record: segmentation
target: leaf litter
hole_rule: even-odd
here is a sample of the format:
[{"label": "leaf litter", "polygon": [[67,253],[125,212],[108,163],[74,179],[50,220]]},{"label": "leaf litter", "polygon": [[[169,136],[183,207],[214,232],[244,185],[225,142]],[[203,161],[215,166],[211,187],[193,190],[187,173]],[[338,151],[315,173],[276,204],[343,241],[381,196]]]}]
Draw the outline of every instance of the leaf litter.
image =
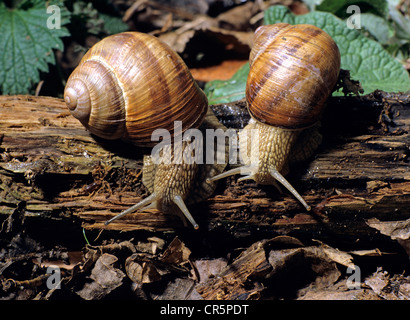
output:
[{"label": "leaf litter", "polygon": [[[192,248],[190,243],[175,237],[172,241],[152,236],[142,239],[113,240],[98,246],[86,245],[80,253],[60,246],[47,246],[32,238],[25,230],[24,201],[0,227],[0,300],[29,299],[50,300],[71,298],[88,300],[109,299],[123,297],[138,299],[301,299],[376,300],[410,300],[410,277],[405,275],[404,265],[402,274],[390,274],[379,259],[396,253],[381,252],[377,247],[347,252],[318,241],[313,245],[305,245],[295,237],[281,236],[260,240],[240,250],[235,250],[222,257],[200,255]],[[167,10],[160,10],[153,1],[138,1],[128,10],[124,20],[128,20],[137,13],[141,19],[145,13],[147,20],[155,26],[153,33],[169,43],[177,52],[197,58],[201,55],[186,49],[197,39],[207,39],[206,46],[215,50],[209,41],[216,39],[226,52],[246,52],[250,49],[253,32],[249,30],[249,24],[256,25],[257,20],[263,20],[261,2],[249,3],[227,11],[213,18],[188,13],[183,9],[171,13]],[[408,221],[396,222],[382,222],[374,218],[367,221],[368,225],[401,244],[410,256],[408,229]],[[379,266],[374,270],[357,274],[357,259],[374,259],[370,266]],[[49,267],[58,265],[61,271],[58,289],[49,285],[53,273],[48,272]],[[373,190],[384,186],[368,185]]]},{"label": "leaf litter", "polygon": [[[16,210],[13,224],[10,219],[1,227],[2,247],[0,254],[0,299],[30,299],[51,300],[68,298],[90,300],[110,299],[124,297],[135,299],[174,300],[186,299],[190,300],[207,299],[230,300],[265,299],[335,299],[410,300],[410,277],[402,275],[391,275],[381,267],[362,278],[355,278],[355,258],[364,256],[376,258],[385,255],[379,250],[367,250],[352,252],[346,252],[317,241],[317,245],[305,245],[295,237],[279,236],[254,242],[249,247],[241,249],[239,254],[232,252],[230,256],[214,258],[194,256],[189,246],[177,236],[170,241],[155,237],[147,237],[145,241],[131,239],[120,241],[115,241],[97,246],[85,245],[81,258],[70,262],[70,255],[66,249],[60,247],[46,249],[25,233],[23,220]],[[49,286],[52,275],[47,270],[47,259],[62,262],[61,275],[58,288]]]}]

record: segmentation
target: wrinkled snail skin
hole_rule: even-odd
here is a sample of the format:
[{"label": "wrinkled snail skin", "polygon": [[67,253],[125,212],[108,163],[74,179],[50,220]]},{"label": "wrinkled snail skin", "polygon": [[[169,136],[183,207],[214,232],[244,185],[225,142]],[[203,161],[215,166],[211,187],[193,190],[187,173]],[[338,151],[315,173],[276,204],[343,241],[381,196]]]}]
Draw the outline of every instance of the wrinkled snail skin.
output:
[{"label": "wrinkled snail skin", "polygon": [[[179,56],[166,45],[153,36],[137,32],[126,32],[107,37],[96,44],[85,54],[80,63],[70,76],[65,87],[64,98],[70,112],[94,135],[107,139],[121,139],[129,141],[138,146],[151,147],[159,143],[152,140],[152,133],[157,129],[165,129],[171,134],[171,141],[161,141],[168,142],[167,148],[171,148],[172,157],[178,157],[187,152],[193,152],[185,142],[179,147],[173,148],[172,139],[181,138],[174,136],[175,121],[181,121],[182,127],[181,133],[192,128],[215,127],[224,128],[209,109],[206,97],[193,78],[188,68]],[[151,194],[140,202],[104,223],[109,223],[139,209],[149,207],[181,214],[197,229],[198,226],[185,204],[193,199],[197,201],[203,200],[213,192],[216,186],[214,182],[205,181],[209,177],[221,173],[225,167],[221,165],[208,166],[185,162],[165,164],[155,164],[151,156],[146,156],[144,160],[143,173],[143,182]]]},{"label": "wrinkled snail skin", "polygon": [[[333,39],[321,29],[311,25],[291,25],[283,23],[263,26],[256,30],[253,48],[250,54],[250,70],[247,81],[246,92],[247,107],[252,118],[250,122],[239,135],[240,143],[240,152],[245,163],[244,167],[236,168],[209,179],[213,181],[232,175],[241,173],[246,175],[238,180],[252,179],[260,184],[275,184],[277,180],[286,187],[303,205],[309,211],[310,207],[284,177],[289,171],[289,162],[303,159],[312,155],[315,148],[319,145],[321,136],[311,128],[316,126],[324,107],[325,102],[330,95],[337,81],[340,68],[340,54],[337,46]],[[251,152],[251,145],[259,145],[258,152]],[[252,137],[253,128],[257,133],[256,138]],[[302,138],[302,143],[298,142]]]},{"label": "wrinkled snail skin", "polygon": [[[152,156],[144,156],[143,176],[142,180],[144,184],[150,192],[150,196],[116,216],[106,222],[106,225],[130,213],[142,208],[154,208],[164,212],[172,212],[176,214],[182,212],[185,218],[192,224],[195,229],[198,229],[199,227],[185,204],[193,186],[193,182],[196,176],[198,169],[198,164],[194,163],[188,163],[182,160],[180,164],[174,163],[175,155],[179,155],[189,151],[188,143],[183,143],[181,154],[178,149],[174,155],[173,145],[169,144],[164,147],[164,151],[170,151],[172,156],[171,163],[167,164],[163,163],[155,164]],[[185,220],[183,219],[185,225]]]},{"label": "wrinkled snail skin", "polygon": [[[219,164],[215,161],[211,164],[199,164],[196,162],[186,162],[185,155],[192,152],[192,142],[183,141],[180,149],[171,144],[165,145],[162,151],[166,153],[169,152],[171,158],[169,163],[162,163],[156,164],[152,155],[144,156],[144,160],[142,182],[151,194],[140,202],[107,221],[106,225],[126,215],[136,211],[142,208],[154,208],[166,212],[170,212],[181,216],[185,226],[187,219],[196,230],[200,227],[194,219],[186,205],[193,203],[200,202],[208,198],[214,191],[216,187],[216,183],[212,181],[208,181],[208,178],[219,174],[224,171],[227,161],[223,163]],[[205,134],[205,130],[210,129],[214,130],[218,129],[227,130],[217,119],[210,109],[209,109],[205,118],[199,129]],[[228,155],[227,145],[214,144],[215,159],[223,157],[226,159]]]}]

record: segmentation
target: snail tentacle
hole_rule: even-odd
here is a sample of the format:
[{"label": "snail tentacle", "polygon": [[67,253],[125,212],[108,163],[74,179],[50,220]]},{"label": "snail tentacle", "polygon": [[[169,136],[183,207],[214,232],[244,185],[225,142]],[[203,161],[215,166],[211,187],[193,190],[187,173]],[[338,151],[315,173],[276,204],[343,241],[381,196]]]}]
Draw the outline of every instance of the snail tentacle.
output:
[{"label": "snail tentacle", "polygon": [[[253,171],[245,172],[249,168],[244,166],[232,169],[223,173],[207,179],[207,181],[214,181],[222,179],[232,175],[241,174],[249,174],[243,177],[242,177],[237,180],[238,182],[246,180],[252,180],[257,181],[256,175]],[[298,199],[301,204],[305,207],[308,212],[312,209],[306,202],[303,198],[296,190],[284,177],[278,170],[272,168],[269,172],[274,179],[279,182],[294,195],[296,199]],[[281,192],[279,185],[274,182],[272,184]]]},{"label": "snail tentacle", "polygon": [[225,172],[222,173],[209,178],[207,180],[208,184],[209,182],[213,182],[221,179],[241,173],[242,168],[238,167],[239,168],[234,168]]},{"label": "snail tentacle", "polygon": [[142,208],[146,207],[153,204],[158,200],[158,196],[156,193],[152,193],[152,194],[138,203],[125,210],[119,214],[108,220],[103,224],[107,225],[118,219],[119,219]]},{"label": "snail tentacle", "polygon": [[299,201],[306,209],[308,211],[312,210],[311,209],[311,207],[307,204],[303,198],[283,176],[283,175],[279,174],[281,173],[275,169],[271,169],[270,172],[270,173],[272,176],[274,178],[290,191]]},{"label": "snail tentacle", "polygon": [[192,216],[190,212],[186,206],[181,196],[177,195],[175,195],[173,199],[173,201],[179,208],[186,218],[193,226],[196,231],[199,227],[199,226],[196,222]]},{"label": "snail tentacle", "polygon": [[[192,76],[189,69],[180,56],[167,45],[154,36],[138,32],[123,32],[106,37],[91,47],[81,60],[67,81],[64,93],[64,99],[69,110],[91,133],[101,138],[111,140],[123,139],[139,147],[155,147],[158,140],[153,138],[159,129],[167,134],[163,135],[161,144],[167,146],[167,150],[178,150],[177,144],[172,143],[193,129],[224,128],[209,109],[207,98]],[[193,153],[191,148],[179,150],[169,157],[175,160],[168,165],[154,162],[150,156],[144,157],[143,174],[142,182],[152,195],[107,221],[106,225],[126,215],[143,208],[156,208],[162,211],[173,211],[178,208],[197,230],[198,226],[183,201],[189,203],[204,200],[215,190],[216,186],[203,183],[210,174],[218,174],[224,170],[225,165],[202,165],[200,170],[196,164],[180,163],[183,152]],[[199,152],[199,148],[194,147],[195,152]],[[225,152],[222,148],[218,153]]]},{"label": "snail tentacle", "polygon": [[287,188],[301,203],[308,210],[312,209],[301,196],[283,176],[289,172],[289,163],[310,157],[321,142],[321,136],[316,130],[327,99],[331,94],[337,81],[340,69],[340,54],[337,44],[326,32],[315,26],[307,24],[292,25],[285,23],[260,26],[256,31],[252,48],[249,59],[250,69],[247,79],[246,90],[246,101],[251,120],[239,134],[240,142],[239,150],[245,162],[245,167],[233,169],[223,174],[218,175],[208,180],[213,181],[232,175],[240,173],[246,175],[237,180],[241,181],[251,179],[262,185],[274,185],[279,189],[278,182]]}]

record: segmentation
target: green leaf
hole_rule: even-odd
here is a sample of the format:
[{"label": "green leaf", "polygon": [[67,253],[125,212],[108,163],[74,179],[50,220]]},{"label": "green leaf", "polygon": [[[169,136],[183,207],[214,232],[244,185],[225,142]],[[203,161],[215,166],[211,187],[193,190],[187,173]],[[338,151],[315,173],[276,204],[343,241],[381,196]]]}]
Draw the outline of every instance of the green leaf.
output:
[{"label": "green leaf", "polygon": [[[55,16],[56,11],[51,11],[47,14],[47,7],[44,1],[24,1],[20,7],[12,9],[7,8],[2,2],[0,5],[0,89],[3,94],[21,94],[28,93],[33,84],[39,81],[39,71],[48,72],[48,63],[55,64],[55,60],[53,49],[63,50],[63,43],[60,37],[69,36],[68,30],[63,27],[59,29],[52,29],[56,24]],[[57,5],[60,10],[61,26],[67,23],[69,16],[61,2],[51,1],[47,5]],[[22,7],[29,8],[23,11]]]},{"label": "green leaf", "polygon": [[[312,24],[322,29],[330,35],[334,39],[338,46],[341,54],[341,69],[350,70],[351,79],[359,80],[363,87],[365,95],[378,89],[390,92],[406,91],[410,89],[410,80],[407,72],[402,65],[386,52],[380,44],[373,40],[367,38],[356,30],[347,28],[346,22],[336,17],[332,14],[323,12],[311,12],[305,15],[294,16],[285,6],[274,6],[269,8],[265,12],[265,24],[272,24],[280,22],[284,22],[292,24]],[[238,100],[245,96],[245,91],[247,74],[244,69],[239,71],[229,81],[213,81],[208,83],[206,93],[210,99],[210,103],[222,101],[224,102]],[[233,96],[231,89],[232,82],[234,82],[236,88]],[[336,93],[334,95],[340,95],[343,93]]]},{"label": "green leaf", "polygon": [[316,6],[321,4],[323,0],[304,0],[302,1],[306,4],[309,9],[309,11],[314,11],[316,7]]},{"label": "green leaf", "polygon": [[124,32],[128,30],[130,28],[127,24],[123,22],[121,18],[119,17],[112,16],[107,14],[99,13],[99,17],[104,21],[104,28],[108,34],[114,34]]},{"label": "green leaf", "polygon": [[351,15],[345,11],[351,5],[356,5],[360,8],[360,13],[371,12],[379,15],[387,19],[389,10],[387,0],[323,0],[320,4],[316,6],[315,10],[333,13],[334,14],[340,17],[345,17]]},{"label": "green leaf", "polygon": [[394,23],[396,27],[396,36],[402,39],[404,39],[408,41],[410,40],[410,19],[408,15],[404,16],[395,7],[391,5],[389,8],[390,17]]},{"label": "green leaf", "polygon": [[394,31],[386,20],[380,17],[370,13],[364,13],[360,15],[360,21],[361,27],[368,31],[379,43],[383,44],[387,44],[390,38],[394,36]]},{"label": "green leaf", "polygon": [[273,21],[277,21],[282,23],[295,24],[295,17],[292,13],[291,15],[289,10],[287,7],[280,5],[276,5],[278,6],[269,7],[264,13],[264,24],[273,24],[277,22],[270,22]]},{"label": "green leaf", "polygon": [[239,69],[231,79],[226,81],[218,80],[211,81],[206,84],[204,91],[208,98],[208,102],[212,105],[214,104],[225,103],[239,100],[243,98],[245,94],[246,82],[247,76],[249,72],[249,64],[247,63]]},{"label": "green leaf", "polygon": [[[366,94],[378,89],[390,92],[405,91],[410,90],[410,81],[408,73],[400,63],[387,53],[379,43],[366,37],[358,31],[347,27],[346,22],[329,13],[321,12],[311,12],[305,15],[294,16],[288,9],[288,15],[292,16],[295,24],[312,24],[322,29],[330,35],[334,39],[338,46],[341,54],[341,68],[349,70],[352,78],[360,81]],[[281,21],[276,19],[275,10],[280,11],[280,15],[283,16],[283,9],[276,9],[276,7],[269,7],[265,13],[265,23],[270,24],[277,23]]]}]

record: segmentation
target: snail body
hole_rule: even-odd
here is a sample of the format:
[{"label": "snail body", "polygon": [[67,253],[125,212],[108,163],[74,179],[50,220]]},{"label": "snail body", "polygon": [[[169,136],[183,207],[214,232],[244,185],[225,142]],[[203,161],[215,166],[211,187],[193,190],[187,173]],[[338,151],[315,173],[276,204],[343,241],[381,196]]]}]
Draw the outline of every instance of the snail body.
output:
[{"label": "snail body", "polygon": [[282,184],[310,211],[310,208],[300,195],[287,181],[283,176],[289,172],[289,162],[304,159],[312,155],[314,151],[320,143],[321,137],[316,130],[318,121],[324,107],[325,102],[331,93],[337,81],[340,68],[340,54],[337,46],[333,39],[321,29],[311,25],[291,25],[283,23],[259,27],[255,33],[254,43],[250,56],[250,70],[247,81],[246,90],[246,100],[248,109],[252,118],[249,123],[240,133],[240,152],[244,163],[243,167],[232,169],[208,180],[213,181],[232,175],[240,173],[246,175],[238,180],[251,179],[260,184],[275,184],[277,180]]},{"label": "snail body", "polygon": [[[70,76],[65,87],[64,98],[70,112],[94,135],[107,139],[121,139],[129,141],[138,146],[151,147],[159,142],[152,141],[152,135],[158,128],[169,132],[169,138],[163,135],[164,152],[170,151],[171,160],[193,152],[190,141],[184,141],[176,146],[172,144],[173,140],[181,138],[181,134],[192,128],[221,127],[208,107],[207,98],[196,83],[184,62],[173,50],[153,36],[137,32],[125,32],[107,37],[97,43],[85,54],[80,63]],[[143,174],[143,182],[150,192],[150,196],[106,222],[107,224],[127,214],[148,206],[157,208],[161,210],[182,213],[196,229],[198,226],[184,203],[190,201],[190,197],[193,193],[197,201],[204,199],[212,193],[216,184],[205,180],[210,176],[221,173],[224,169],[225,165],[201,165],[184,161],[172,161],[167,164],[155,162],[153,157],[147,155],[144,159]],[[181,121],[181,133],[175,132],[175,121]]]},{"label": "snail body", "polygon": [[[216,187],[216,183],[207,179],[223,172],[226,166],[226,161],[217,164],[216,159],[226,159],[227,155],[227,146],[224,144],[214,144],[213,142],[204,140],[204,145],[195,141],[191,141],[183,140],[181,145],[176,148],[171,144],[166,144],[161,151],[170,157],[169,161],[157,163],[157,158],[153,155],[148,155],[144,156],[144,163],[142,173],[142,181],[144,185],[150,193],[148,197],[107,221],[106,225],[126,215],[134,212],[142,208],[154,208],[164,212],[169,212],[180,215],[185,225],[187,220],[192,224],[195,229],[200,228],[197,224],[186,205],[200,202],[208,198],[214,191]],[[191,155],[193,148],[196,152],[200,152],[199,148],[205,148],[208,142],[214,149],[214,157],[215,161],[209,164],[199,163],[195,161],[186,161],[187,155]],[[199,129],[202,133],[208,130],[226,129],[217,119],[210,109],[209,109],[205,118]]]}]

